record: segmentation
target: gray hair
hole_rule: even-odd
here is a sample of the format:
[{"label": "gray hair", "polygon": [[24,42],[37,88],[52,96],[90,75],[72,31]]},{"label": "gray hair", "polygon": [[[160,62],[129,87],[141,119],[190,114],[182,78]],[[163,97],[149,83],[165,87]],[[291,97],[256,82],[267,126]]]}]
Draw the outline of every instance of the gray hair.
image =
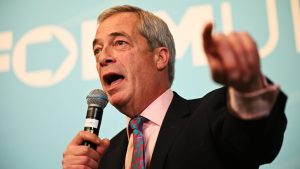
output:
[{"label": "gray hair", "polygon": [[98,17],[98,23],[102,22],[111,16],[118,13],[126,12],[130,12],[134,13],[138,16],[139,20],[139,23],[138,28],[141,35],[146,38],[149,46],[151,50],[152,50],[158,47],[165,47],[169,49],[170,56],[168,64],[168,72],[170,84],[172,84],[174,79],[175,67],[175,57],[176,53],[174,40],[172,35],[166,23],[160,18],[154,15],[153,13],[149,12],[137,7],[127,5],[123,5],[121,6],[117,6],[107,9],[101,13]]}]

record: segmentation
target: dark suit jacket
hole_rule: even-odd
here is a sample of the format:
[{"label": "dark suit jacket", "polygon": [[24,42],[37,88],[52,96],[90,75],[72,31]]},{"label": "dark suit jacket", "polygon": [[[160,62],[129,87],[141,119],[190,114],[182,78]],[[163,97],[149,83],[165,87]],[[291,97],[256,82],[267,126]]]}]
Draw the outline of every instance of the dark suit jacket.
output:
[{"label": "dark suit jacket", "polygon": [[[262,164],[270,162],[274,159],[280,150],[287,121],[284,112],[285,103],[287,98],[283,93],[280,93],[269,117],[258,120],[244,121],[237,118],[227,109],[227,88],[221,88],[210,93],[201,99],[189,100],[185,100],[175,93],[174,97],[163,121],[154,150],[150,166],[151,169],[228,169],[236,168],[243,169],[256,169]],[[108,150],[100,162],[99,169],[123,169],[128,141],[125,128],[111,140],[111,144]]]}]

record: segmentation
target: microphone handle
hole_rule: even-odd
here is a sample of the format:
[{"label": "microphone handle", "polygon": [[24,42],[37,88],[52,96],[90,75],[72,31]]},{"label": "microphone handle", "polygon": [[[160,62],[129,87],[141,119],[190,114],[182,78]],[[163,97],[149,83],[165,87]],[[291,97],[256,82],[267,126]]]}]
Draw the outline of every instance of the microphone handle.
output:
[{"label": "microphone handle", "polygon": [[[94,134],[98,136],[103,113],[103,109],[99,107],[95,106],[88,106],[88,107],[85,124],[84,127],[84,131],[87,131]],[[90,147],[96,151],[97,145],[88,141],[84,141],[82,145],[84,145]]]}]

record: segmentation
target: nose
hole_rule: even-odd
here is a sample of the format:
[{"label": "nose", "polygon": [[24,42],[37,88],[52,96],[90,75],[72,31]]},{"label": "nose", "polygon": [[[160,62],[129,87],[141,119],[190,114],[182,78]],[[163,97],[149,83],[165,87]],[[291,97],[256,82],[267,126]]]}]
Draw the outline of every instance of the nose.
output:
[{"label": "nose", "polygon": [[102,50],[100,58],[100,62],[99,62],[101,67],[108,66],[108,65],[116,62],[116,60],[114,56],[113,56],[111,51],[107,48],[106,48]]}]

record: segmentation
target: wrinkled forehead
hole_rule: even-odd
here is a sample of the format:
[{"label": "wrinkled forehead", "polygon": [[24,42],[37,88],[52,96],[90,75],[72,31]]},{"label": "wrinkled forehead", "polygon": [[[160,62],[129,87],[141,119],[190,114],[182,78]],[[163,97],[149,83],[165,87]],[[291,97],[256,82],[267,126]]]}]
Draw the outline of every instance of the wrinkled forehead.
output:
[{"label": "wrinkled forehead", "polygon": [[121,12],[123,13],[119,13],[112,15],[99,23],[96,32],[96,36],[99,35],[107,35],[112,33],[113,32],[118,32],[130,34],[134,34],[139,33],[140,35],[139,26],[139,20],[136,14],[131,12]]},{"label": "wrinkled forehead", "polygon": [[136,25],[137,26],[140,22],[141,18],[139,14],[134,12],[117,12],[119,13],[114,13],[110,15],[103,16],[103,18],[99,18],[98,22],[98,26],[102,25],[103,23],[110,22],[112,20],[118,20],[119,22],[124,21],[124,22],[131,21],[135,21]]},{"label": "wrinkled forehead", "polygon": [[99,33],[98,31],[104,31],[102,30],[109,31],[105,29],[121,29],[117,31],[128,31],[128,29],[132,29],[139,30],[140,26],[139,23],[139,18],[135,13],[131,12],[121,12],[119,13],[118,13],[111,15],[105,19],[98,23],[97,33]]},{"label": "wrinkled forehead", "polygon": [[143,14],[142,15],[141,11],[128,11],[120,10],[118,11],[113,10],[109,11],[105,11],[99,15],[97,19],[98,23],[100,23],[109,18],[115,15],[124,14],[129,14],[137,16],[137,18],[139,18],[140,19]]}]

